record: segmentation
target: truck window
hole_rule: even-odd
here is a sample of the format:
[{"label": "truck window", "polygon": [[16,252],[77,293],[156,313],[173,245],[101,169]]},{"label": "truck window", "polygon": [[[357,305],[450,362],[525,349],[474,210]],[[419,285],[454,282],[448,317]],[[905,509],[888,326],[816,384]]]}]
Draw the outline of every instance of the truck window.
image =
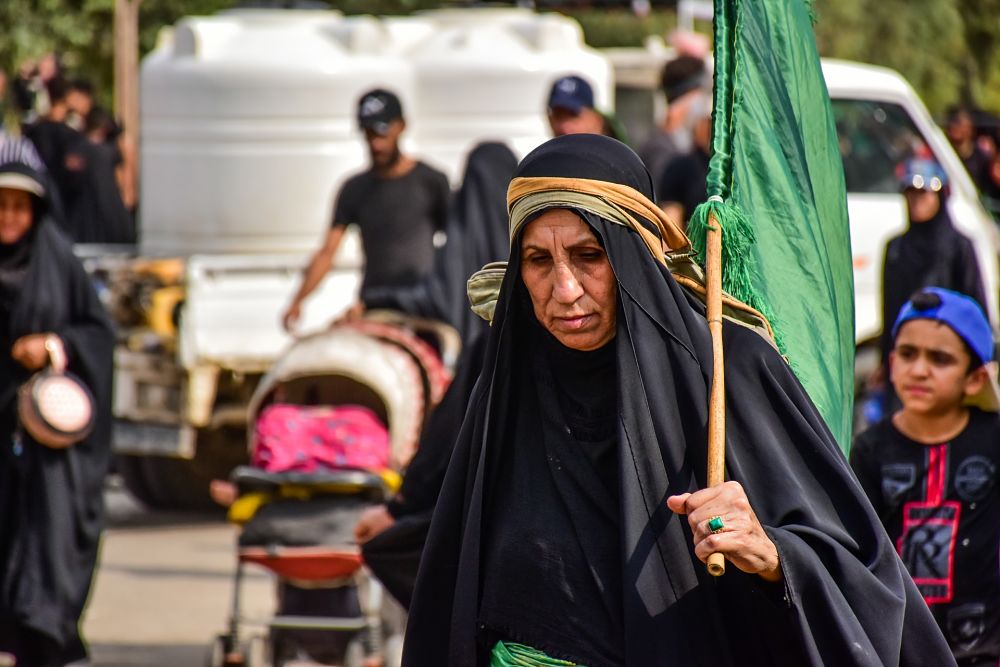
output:
[{"label": "truck window", "polygon": [[896,169],[902,162],[915,155],[929,156],[933,155],[919,131],[904,108],[896,104],[867,100],[843,99],[833,99],[832,104],[839,140],[840,150],[844,166],[847,191],[853,193],[898,193]]}]

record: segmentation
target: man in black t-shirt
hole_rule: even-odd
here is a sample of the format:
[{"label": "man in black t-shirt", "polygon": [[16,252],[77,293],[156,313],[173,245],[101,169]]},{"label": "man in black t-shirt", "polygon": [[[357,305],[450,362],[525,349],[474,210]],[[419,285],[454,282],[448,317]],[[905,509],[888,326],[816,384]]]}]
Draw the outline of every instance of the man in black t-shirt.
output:
[{"label": "man in black t-shirt", "polygon": [[365,136],[371,161],[369,169],[350,178],[341,189],[336,202],[332,224],[321,247],[312,257],[305,271],[302,283],[283,317],[283,325],[290,332],[300,318],[302,302],[319,284],[329,271],[348,224],[358,224],[366,260],[365,273],[361,291],[361,303],[351,309],[355,313],[362,311],[366,291],[373,288],[393,287],[411,284],[430,270],[433,260],[433,235],[445,226],[450,191],[446,175],[429,166],[405,155],[400,150],[399,139],[406,126],[399,98],[388,90],[376,89],[365,94],[359,101],[358,122]]}]

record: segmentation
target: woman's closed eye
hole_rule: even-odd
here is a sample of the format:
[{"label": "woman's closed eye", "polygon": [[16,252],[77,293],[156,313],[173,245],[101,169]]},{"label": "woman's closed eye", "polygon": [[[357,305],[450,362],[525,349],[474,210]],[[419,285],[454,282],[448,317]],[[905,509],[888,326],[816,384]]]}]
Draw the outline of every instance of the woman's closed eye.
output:
[{"label": "woman's closed eye", "polygon": [[539,267],[552,263],[552,257],[550,254],[536,251],[528,255],[525,260],[530,265]]},{"label": "woman's closed eye", "polygon": [[585,262],[590,262],[603,261],[606,255],[602,248],[585,248],[584,249],[580,249],[574,252],[574,256],[579,260]]}]

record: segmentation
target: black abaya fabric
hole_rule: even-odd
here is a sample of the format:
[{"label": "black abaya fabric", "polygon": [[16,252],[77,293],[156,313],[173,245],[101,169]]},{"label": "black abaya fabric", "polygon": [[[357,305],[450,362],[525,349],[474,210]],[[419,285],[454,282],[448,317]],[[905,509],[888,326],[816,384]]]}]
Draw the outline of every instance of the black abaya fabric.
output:
[{"label": "black abaya fabric", "polygon": [[516,165],[516,158],[504,144],[488,142],[477,146],[469,155],[465,177],[452,208],[447,229],[448,241],[438,252],[433,270],[426,279],[411,288],[375,290],[366,295],[366,306],[398,309],[411,314],[445,321],[458,329],[463,341],[463,348],[456,364],[456,374],[441,402],[430,415],[421,435],[419,448],[407,468],[401,489],[386,505],[397,523],[362,546],[365,562],[387,589],[404,607],[409,605],[430,517],[439,493],[455,440],[467,408],[469,398],[482,369],[484,349],[489,325],[470,310],[466,289],[467,279],[485,264],[505,259],[509,252],[505,190]]},{"label": "black abaya fabric", "polygon": [[[712,361],[710,337],[701,304],[687,294],[651,255],[637,233],[580,211],[606,249],[618,282],[618,320],[614,344],[617,372],[618,547],[621,561],[622,664],[631,667],[654,665],[953,665],[947,646],[825,424],[784,361],[769,343],[741,325],[726,322],[727,477],[742,484],[756,513],[779,551],[784,577],[783,591],[729,566],[723,578],[712,578],[694,554],[688,522],[665,508],[667,496],[705,487],[707,403]],[[518,332],[534,315],[515,295],[520,288],[519,253],[513,253],[497,306],[483,373],[473,394],[435,510],[410,610],[403,665],[484,665],[493,639],[481,621],[488,549],[501,526],[492,508],[505,501],[501,472],[523,440],[528,441],[543,428],[516,410],[519,398],[530,390],[515,370],[528,351],[518,347]],[[597,135],[569,135],[544,144],[522,161],[517,177],[579,177],[628,185],[651,198],[652,188],[642,163],[627,147]],[[566,611],[558,602],[536,597],[511,601],[557,618]],[[575,646],[550,647],[571,655]]]},{"label": "black abaya fabric", "polygon": [[[521,328],[516,337],[526,354],[514,370],[515,382],[525,388],[512,400],[517,422],[506,458],[501,459],[489,508],[491,527],[484,544],[483,591],[479,617],[484,633],[530,645],[554,657],[591,667],[607,667],[623,663],[622,590],[620,558],[617,445],[616,347],[612,344],[588,353],[565,348],[533,321]],[[544,604],[530,604],[530,600],[544,600]]]},{"label": "black abaya fabric", "polygon": [[135,232],[131,217],[123,202],[116,179],[115,170],[117,156],[113,145],[94,143],[82,137],[69,151],[80,164],[77,176],[81,183],[72,201],[67,202],[68,227],[74,242],[93,244],[129,244],[135,242]]},{"label": "black abaya fabric", "polygon": [[[33,228],[29,257],[15,296],[0,311],[0,649],[33,656],[24,664],[61,665],[86,656],[77,625],[89,593],[104,516],[102,487],[110,456],[110,410],[113,337],[110,322],[83,268],[72,252],[70,243],[51,221],[43,221]],[[37,444],[17,427],[16,392],[31,374],[10,357],[12,343],[26,334],[54,332],[65,342],[70,370],[88,385],[96,399],[96,428],[87,439],[67,449],[57,450]]]},{"label": "black abaya fabric", "polygon": [[436,254],[433,269],[422,281],[408,288],[384,288],[365,292],[366,308],[390,308],[413,315],[443,321],[455,327],[465,343],[483,325],[482,321],[470,310],[465,284],[472,274],[488,263],[506,259],[509,249],[505,190],[518,161],[509,148],[501,143],[487,142],[478,145],[470,152],[462,184],[451,207],[446,228],[447,242]]}]

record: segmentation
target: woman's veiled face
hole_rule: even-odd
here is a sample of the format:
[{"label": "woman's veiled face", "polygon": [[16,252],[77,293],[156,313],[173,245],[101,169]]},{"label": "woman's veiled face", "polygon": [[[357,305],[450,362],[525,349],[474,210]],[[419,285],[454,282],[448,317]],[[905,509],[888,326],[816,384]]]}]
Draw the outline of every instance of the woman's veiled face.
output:
[{"label": "woman's veiled face", "polygon": [[33,221],[32,195],[25,191],[7,188],[0,188],[0,243],[9,245],[18,242],[30,228]]},{"label": "woman's veiled face", "polygon": [[588,225],[577,214],[565,209],[550,209],[527,225],[521,236],[521,276],[530,296],[536,318],[558,341],[568,348],[585,351],[598,349],[614,338],[616,330],[617,283],[606,252]]}]

